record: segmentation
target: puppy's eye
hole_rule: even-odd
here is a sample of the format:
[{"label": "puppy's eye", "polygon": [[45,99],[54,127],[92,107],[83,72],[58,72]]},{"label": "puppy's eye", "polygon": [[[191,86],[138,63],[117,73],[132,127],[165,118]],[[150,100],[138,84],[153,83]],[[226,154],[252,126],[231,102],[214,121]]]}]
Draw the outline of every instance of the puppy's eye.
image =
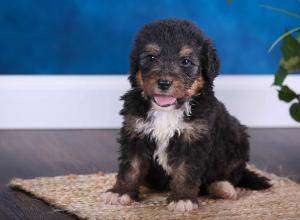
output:
[{"label": "puppy's eye", "polygon": [[187,67],[191,65],[192,63],[190,59],[186,58],[184,58],[183,60],[182,58],[181,64],[182,66]]},{"label": "puppy's eye", "polygon": [[154,55],[149,55],[148,58],[149,61],[152,62],[156,61],[157,59],[158,58]]}]

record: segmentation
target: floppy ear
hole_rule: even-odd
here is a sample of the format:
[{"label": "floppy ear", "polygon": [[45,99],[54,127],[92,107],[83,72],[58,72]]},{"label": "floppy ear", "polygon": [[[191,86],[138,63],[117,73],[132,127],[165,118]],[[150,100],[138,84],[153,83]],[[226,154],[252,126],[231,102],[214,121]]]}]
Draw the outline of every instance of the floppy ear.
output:
[{"label": "floppy ear", "polygon": [[139,86],[137,84],[137,80],[136,78],[139,67],[138,64],[138,57],[137,50],[138,49],[134,48],[131,53],[130,58],[130,71],[129,76],[128,78],[131,84],[132,88]]},{"label": "floppy ear", "polygon": [[220,62],[218,56],[216,52],[216,50],[212,45],[211,41],[207,39],[205,39],[203,43],[203,44],[201,52],[202,74],[203,74],[206,81],[212,84],[215,78],[219,73]]}]

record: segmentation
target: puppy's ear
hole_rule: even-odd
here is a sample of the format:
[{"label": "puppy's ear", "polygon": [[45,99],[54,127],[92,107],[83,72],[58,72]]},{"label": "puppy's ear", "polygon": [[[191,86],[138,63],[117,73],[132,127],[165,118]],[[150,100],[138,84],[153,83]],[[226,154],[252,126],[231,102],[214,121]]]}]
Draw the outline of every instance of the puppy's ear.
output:
[{"label": "puppy's ear", "polygon": [[134,48],[131,53],[130,58],[130,71],[129,76],[128,78],[131,84],[132,88],[139,86],[137,84],[137,78],[136,80],[138,69],[139,71],[138,58],[137,50],[138,49]]},{"label": "puppy's ear", "polygon": [[201,53],[202,73],[204,77],[207,82],[212,83],[215,78],[219,73],[220,63],[216,50],[212,45],[211,41],[207,39],[205,39],[203,43]]}]

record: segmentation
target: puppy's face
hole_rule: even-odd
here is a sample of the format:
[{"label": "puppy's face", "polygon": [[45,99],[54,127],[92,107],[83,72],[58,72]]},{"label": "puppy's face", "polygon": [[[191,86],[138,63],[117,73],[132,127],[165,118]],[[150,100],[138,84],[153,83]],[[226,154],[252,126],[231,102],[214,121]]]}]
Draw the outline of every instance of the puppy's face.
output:
[{"label": "puppy's face", "polygon": [[198,51],[195,47],[185,44],[178,46],[173,46],[168,44],[152,42],[145,44],[144,48],[139,55],[139,70],[137,74],[137,84],[143,89],[146,96],[151,98],[154,104],[162,108],[172,106],[180,105],[189,97],[193,96],[199,91],[200,91],[204,84],[204,80],[199,70],[199,65],[200,61],[197,55]]},{"label": "puppy's face", "polygon": [[[210,46],[210,42],[205,38],[200,30],[190,22],[175,20],[163,20],[145,26],[139,33],[137,37],[136,42],[131,58],[131,71],[130,80],[133,87],[138,87],[143,90],[145,97],[152,101],[153,105],[158,108],[167,109],[178,108],[187,100],[196,95],[203,89],[205,83],[212,84],[212,80],[216,76],[218,67],[218,61],[214,49]],[[210,68],[213,64],[216,69]],[[208,62],[212,62],[211,66]]]}]

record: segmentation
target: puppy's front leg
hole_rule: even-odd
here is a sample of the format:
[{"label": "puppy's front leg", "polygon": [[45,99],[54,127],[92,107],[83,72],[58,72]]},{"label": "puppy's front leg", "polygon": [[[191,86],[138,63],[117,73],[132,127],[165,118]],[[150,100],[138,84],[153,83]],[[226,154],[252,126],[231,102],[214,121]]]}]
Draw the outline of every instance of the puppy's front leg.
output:
[{"label": "puppy's front leg", "polygon": [[167,200],[168,204],[168,209],[174,211],[190,211],[194,209],[198,208],[198,196],[204,168],[205,162],[207,159],[207,155],[210,149],[208,139],[204,138],[203,139],[194,143],[188,143],[183,140],[176,140],[173,146],[168,158],[171,169],[171,180],[170,184],[171,192]]},{"label": "puppy's front leg", "polygon": [[146,174],[148,169],[149,163],[147,159],[142,155],[141,149],[137,150],[138,147],[141,148],[144,146],[137,146],[132,143],[130,144],[125,144],[121,146],[121,154],[119,166],[119,171],[116,178],[116,182],[113,188],[104,193],[102,197],[104,202],[108,204],[117,204],[126,205],[130,204],[133,200],[137,200],[139,196],[139,187],[142,180]]},{"label": "puppy's front leg", "polygon": [[194,209],[198,208],[198,204],[197,197],[199,191],[199,187],[200,183],[189,174],[190,170],[186,162],[182,162],[178,165],[172,167],[171,176],[171,180],[170,184],[171,192],[168,198],[167,199],[168,205],[168,209],[172,211],[190,211]]}]

